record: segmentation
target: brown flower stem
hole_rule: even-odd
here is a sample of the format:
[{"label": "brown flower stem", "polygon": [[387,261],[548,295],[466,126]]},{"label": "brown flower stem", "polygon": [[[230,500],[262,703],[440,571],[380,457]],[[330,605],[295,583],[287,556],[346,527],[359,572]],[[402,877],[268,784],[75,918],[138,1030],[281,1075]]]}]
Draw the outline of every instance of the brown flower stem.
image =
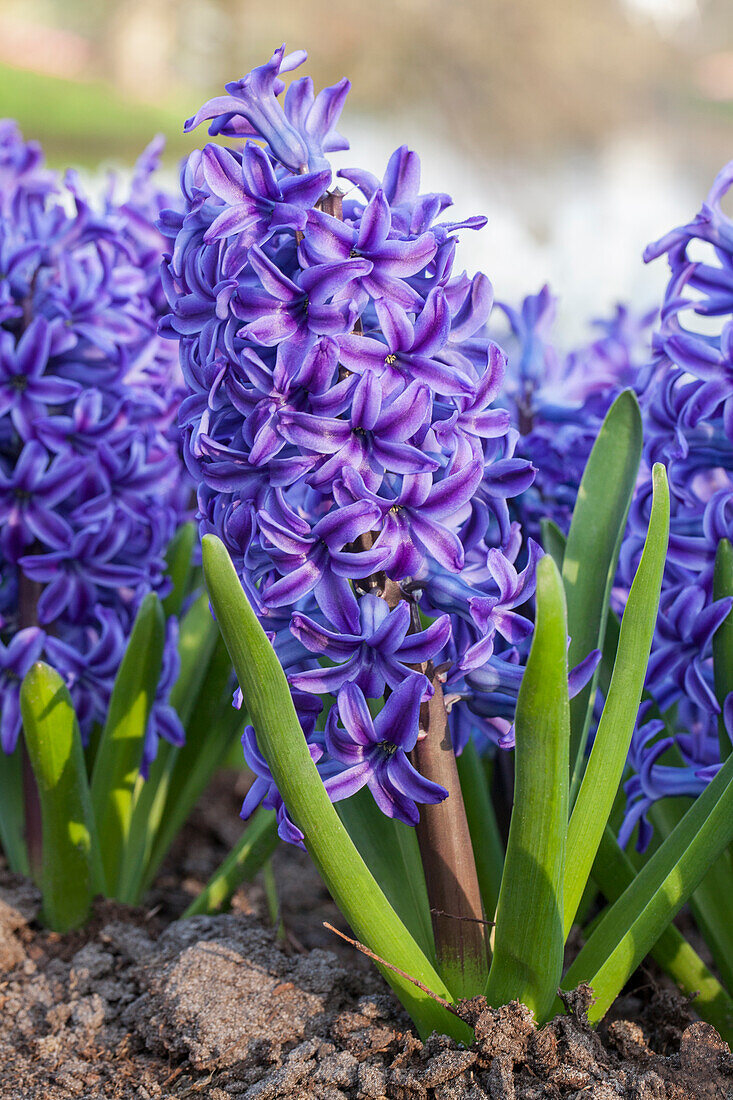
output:
[{"label": "brown flower stem", "polygon": [[[39,791],[23,734],[21,741],[25,837],[31,875],[36,882],[40,882],[43,858],[42,819]],[[37,606],[42,587],[39,583],[31,580],[19,570],[18,581],[19,603],[19,625],[21,629],[38,626]]]},{"label": "brown flower stem", "polygon": [[[420,737],[411,755],[412,763],[424,777],[444,787],[449,793],[442,803],[421,805],[417,834],[425,877],[440,973],[456,998],[470,998],[484,991],[488,974],[489,956],[489,932],[483,908],[475,859],[450,731],[441,678],[432,662],[411,667],[427,676],[433,687],[433,697],[420,708]],[[402,600],[408,600],[411,613],[410,634],[422,630],[418,605],[414,596],[396,581],[388,579],[383,572],[354,582],[357,590],[378,595],[393,609]],[[369,532],[359,537],[353,548],[358,551],[371,548],[378,536],[378,532]]]},{"label": "brown flower stem", "polygon": [[[439,969],[454,996],[458,998],[470,998],[484,991],[488,972],[489,952],[488,937],[473,849],[449,726],[442,684],[431,663],[422,670],[431,681],[434,691],[432,698],[421,706],[420,717],[421,735],[411,755],[414,766],[426,778],[445,787],[449,796],[442,803],[421,805],[417,830],[432,918]],[[417,605],[412,602],[413,618],[419,620]]]}]

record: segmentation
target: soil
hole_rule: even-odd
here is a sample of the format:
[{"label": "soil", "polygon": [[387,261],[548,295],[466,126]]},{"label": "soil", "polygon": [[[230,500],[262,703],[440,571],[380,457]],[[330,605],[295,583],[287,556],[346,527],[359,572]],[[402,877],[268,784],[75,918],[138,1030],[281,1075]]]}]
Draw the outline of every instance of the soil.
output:
[{"label": "soil", "polygon": [[568,999],[568,1013],[538,1030],[525,1007],[517,1002],[494,1011],[479,997],[460,1006],[477,1037],[469,1050],[440,1035],[421,1043],[402,1010],[371,965],[322,927],[324,920],[343,927],[316,874],[298,850],[282,848],[274,859],[280,898],[280,934],[271,928],[264,891],[258,882],[240,889],[229,914],[180,920],[180,914],[237,835],[236,796],[231,776],[222,778],[185,831],[142,910],[100,901],[86,930],[63,937],[43,930],[38,922],[39,896],[24,880],[0,869],[0,1099],[5,1100],[66,1100],[70,1098],[257,1100],[384,1100],[733,1100],[733,1055],[712,1027],[696,1019],[691,1005],[647,972],[616,1004],[614,1013],[599,1031],[587,1025],[588,990],[580,989]]}]

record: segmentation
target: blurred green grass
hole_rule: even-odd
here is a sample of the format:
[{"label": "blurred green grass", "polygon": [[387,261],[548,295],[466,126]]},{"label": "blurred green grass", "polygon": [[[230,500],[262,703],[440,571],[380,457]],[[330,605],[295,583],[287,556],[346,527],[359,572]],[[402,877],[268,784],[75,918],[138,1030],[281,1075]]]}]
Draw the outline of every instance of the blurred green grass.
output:
[{"label": "blurred green grass", "polygon": [[91,168],[102,162],[131,163],[156,133],[163,133],[166,139],[166,159],[172,162],[199,143],[198,135],[187,136],[182,133],[183,121],[200,104],[194,93],[190,103],[183,102],[155,105],[126,99],[110,84],[102,82],[79,82],[0,64],[0,116],[16,119],[26,139],[37,139],[43,146],[49,163],[56,167],[75,165]]}]

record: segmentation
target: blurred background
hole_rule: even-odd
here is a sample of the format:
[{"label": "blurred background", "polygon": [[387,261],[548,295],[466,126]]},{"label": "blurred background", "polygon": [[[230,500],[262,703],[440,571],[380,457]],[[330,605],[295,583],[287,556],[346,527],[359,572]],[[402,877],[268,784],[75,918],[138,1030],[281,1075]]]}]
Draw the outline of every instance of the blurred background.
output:
[{"label": "blurred background", "polygon": [[657,300],[666,278],[662,262],[645,269],[640,256],[645,244],[696,212],[719,168],[733,157],[733,4],[728,0],[397,0],[282,0],[266,3],[249,0],[94,0],[0,0],[0,115],[17,118],[26,137],[40,140],[53,167],[79,166],[93,186],[102,183],[110,167],[128,173],[142,147],[159,131],[167,138],[166,181],[174,188],[177,162],[188,149],[207,140],[204,129],[184,138],[181,124],[205,100],[267,58],[280,43],[310,51],[307,66],[318,88],[347,74],[353,85],[340,126],[353,147],[335,158],[338,166],[359,165],[381,175],[390,152],[404,142],[423,158],[423,190],[449,191],[460,215],[486,213],[490,224],[480,233],[464,233],[461,258],[465,267],[487,271],[499,297],[513,302],[549,281],[560,298],[559,328],[568,341],[583,334],[590,317],[609,312],[616,300],[628,300],[640,310]]}]

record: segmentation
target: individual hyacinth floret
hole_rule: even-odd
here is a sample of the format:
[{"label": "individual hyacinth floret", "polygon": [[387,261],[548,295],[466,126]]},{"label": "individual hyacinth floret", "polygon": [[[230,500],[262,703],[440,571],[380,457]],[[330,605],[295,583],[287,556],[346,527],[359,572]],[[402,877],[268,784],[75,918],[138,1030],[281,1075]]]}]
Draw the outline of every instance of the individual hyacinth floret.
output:
[{"label": "individual hyacinth floret", "polygon": [[[518,433],[494,403],[502,389],[506,356],[484,332],[494,298],[486,276],[453,272],[458,229],[481,227],[486,220],[440,221],[449,196],[419,193],[420,160],[403,145],[391,157],[382,181],[362,170],[343,170],[334,182],[326,153],[348,147],[335,129],[348,87],[346,80],[315,95],[309,78],[294,79],[284,97],[282,77],[305,59],[280,49],[264,64],[201,108],[186,128],[210,119],[210,133],[254,138],[239,149],[210,145],[190,155],[181,173],[184,212],[164,212],[160,224],[172,243],[164,275],[171,309],[161,329],[178,341],[188,393],[180,412],[188,467],[197,482],[202,532],[220,536],[289,677],[304,733],[333,800],[368,785],[383,812],[414,825],[417,803],[440,801],[447,791],[415,770],[407,758],[425,732],[421,706],[444,688],[457,748],[471,732],[486,742],[512,744],[511,713],[532,626],[518,609],[532,596],[537,544],[524,545],[507,503],[533,482],[532,463],[515,455]],[[250,729],[244,737],[245,754],[259,779],[242,812],[249,814],[260,797],[278,811],[282,836],[298,841]],[[311,702],[318,694],[332,697],[317,724]],[[488,690],[468,676],[488,669]]]},{"label": "individual hyacinth floret", "polygon": [[[85,739],[106,715],[112,686],[141,598],[152,589],[165,595],[164,552],[188,505],[187,475],[181,461],[173,408],[180,375],[174,354],[156,332],[162,302],[157,257],[161,237],[154,223],[161,202],[145,191],[157,153],[153,147],[139,163],[132,197],[125,204],[108,197],[101,211],[93,209],[71,173],[63,185],[43,167],[40,149],[23,141],[13,123],[0,123],[0,534],[1,741],[4,752],[13,752],[20,732],[19,685],[30,664],[42,656],[56,667],[68,684]],[[164,701],[177,667],[175,624],[169,626],[164,678],[147,733],[144,764],[151,762],[159,733],[180,742],[183,732]]]}]

